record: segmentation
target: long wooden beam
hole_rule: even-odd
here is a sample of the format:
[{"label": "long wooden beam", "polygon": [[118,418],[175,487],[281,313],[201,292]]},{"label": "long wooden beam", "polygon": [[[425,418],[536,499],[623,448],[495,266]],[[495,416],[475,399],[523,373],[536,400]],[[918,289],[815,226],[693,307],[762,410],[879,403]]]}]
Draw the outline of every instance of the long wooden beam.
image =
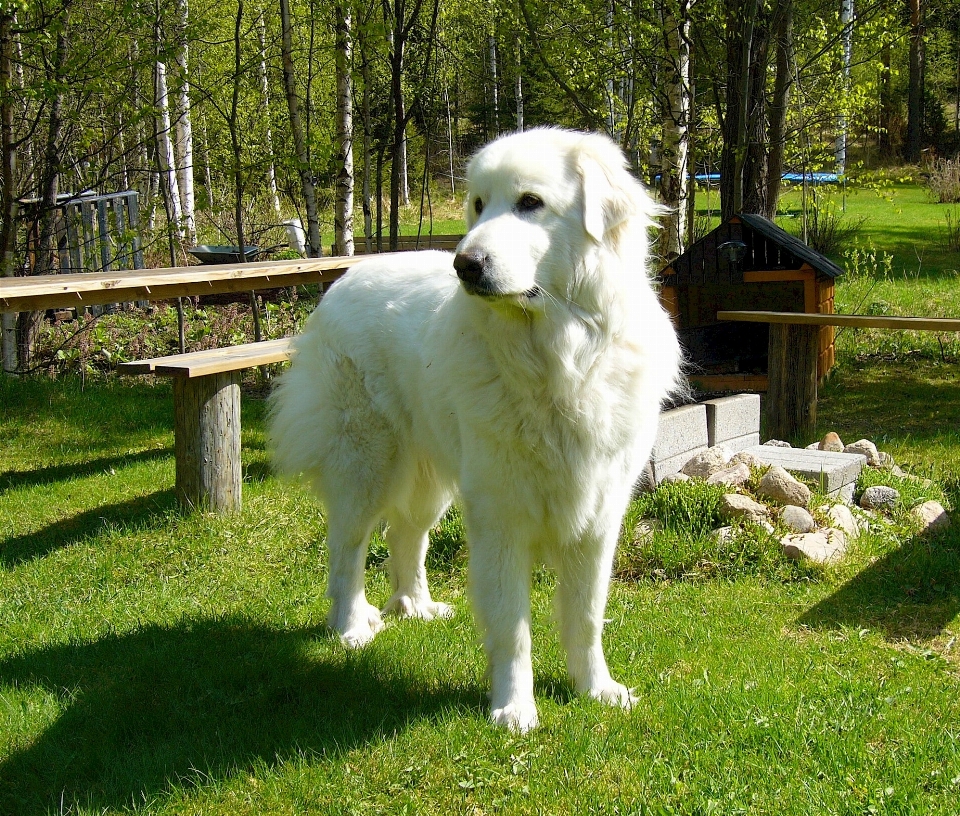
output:
[{"label": "long wooden beam", "polygon": [[880,316],[780,312],[766,311],[718,311],[717,316],[718,320],[756,322],[774,324],[832,326],[889,329],[894,330],[912,330],[954,332],[960,331],[960,319],[948,318]]},{"label": "long wooden beam", "polygon": [[364,258],[358,257],[329,257],[316,259],[289,260],[242,264],[208,265],[114,272],[101,272],[0,278],[0,312],[39,311],[52,308],[79,307],[137,300],[162,300],[186,296],[250,291],[333,281]]}]

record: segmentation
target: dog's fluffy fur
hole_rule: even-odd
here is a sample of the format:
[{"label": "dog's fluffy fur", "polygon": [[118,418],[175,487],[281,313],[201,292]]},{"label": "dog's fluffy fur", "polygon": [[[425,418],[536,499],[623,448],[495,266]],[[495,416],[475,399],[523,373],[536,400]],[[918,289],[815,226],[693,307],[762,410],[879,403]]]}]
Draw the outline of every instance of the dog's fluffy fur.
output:
[{"label": "dog's fluffy fur", "polygon": [[462,504],[468,542],[471,597],[490,665],[492,719],[519,732],[537,726],[531,658],[529,593],[532,567],[542,561],[557,572],[558,619],[575,690],[616,706],[630,707],[632,692],[610,677],[601,646],[601,632],[615,545],[626,504],[653,445],[661,402],[676,383],[679,354],[675,333],[647,278],[648,227],[656,207],[625,168],[621,151],[605,137],[553,129],[536,129],[498,139],[477,153],[468,167],[467,232],[455,256],[433,251],[364,260],[333,286],[308,321],[273,398],[270,433],[277,467],[283,474],[303,474],[328,512],[330,625],[349,647],[363,646],[383,627],[381,614],[364,596],[364,566],[368,540],[376,525],[386,519],[393,593],[382,612],[426,619],[451,615],[450,607],[431,599],[424,567],[428,531],[456,496]]}]

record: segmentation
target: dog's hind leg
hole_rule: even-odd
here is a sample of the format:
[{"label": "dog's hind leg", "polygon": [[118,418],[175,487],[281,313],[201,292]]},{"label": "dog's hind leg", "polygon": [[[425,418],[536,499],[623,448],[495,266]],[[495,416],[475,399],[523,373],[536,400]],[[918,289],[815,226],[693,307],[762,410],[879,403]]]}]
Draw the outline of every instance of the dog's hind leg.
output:
[{"label": "dog's hind leg", "polygon": [[557,601],[561,640],[567,655],[568,670],[577,692],[591,697],[609,705],[630,708],[637,700],[628,688],[611,677],[603,651],[601,639],[606,603],[618,528],[614,528],[611,534],[592,536],[588,534],[573,551],[565,551],[557,560],[558,583],[557,588]]},{"label": "dog's hind leg", "polygon": [[431,468],[421,463],[411,484],[404,506],[391,509],[387,513],[388,528],[386,538],[390,553],[388,568],[394,592],[382,610],[384,614],[392,613],[398,616],[428,620],[453,616],[453,608],[446,604],[434,601],[429,590],[425,566],[429,530],[435,524],[450,503],[450,493],[439,485]]}]

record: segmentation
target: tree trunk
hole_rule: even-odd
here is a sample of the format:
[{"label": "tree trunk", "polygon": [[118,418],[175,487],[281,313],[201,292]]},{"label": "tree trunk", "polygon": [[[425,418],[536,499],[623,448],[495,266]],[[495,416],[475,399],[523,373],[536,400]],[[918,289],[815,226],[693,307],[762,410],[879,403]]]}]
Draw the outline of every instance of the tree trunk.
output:
[{"label": "tree trunk", "polygon": [[362,206],[364,222],[364,230],[365,250],[368,255],[372,252],[373,227],[371,205],[371,174],[372,148],[371,144],[372,128],[370,88],[371,79],[369,46],[366,25],[362,22],[358,27],[358,39],[360,50],[361,76],[363,84],[362,99],[363,147]]},{"label": "tree trunk", "polygon": [[177,91],[174,97],[175,102],[176,156],[175,164],[179,190],[182,225],[182,231],[188,244],[193,245],[196,241],[193,143],[192,131],[188,53],[188,5],[187,0],[176,0],[176,36],[174,57],[177,67]]},{"label": "tree trunk", "polygon": [[389,222],[389,248],[393,251],[398,248],[399,224],[399,215],[401,199],[402,169],[406,119],[403,89],[404,49],[405,33],[403,24],[405,3],[401,0],[393,0],[390,60],[391,74],[391,97],[393,116],[393,131],[391,147],[391,188]]},{"label": "tree trunk", "polygon": [[308,254],[312,257],[320,257],[322,252],[315,187],[309,164],[308,150],[297,97],[293,61],[292,26],[289,8],[289,0],[280,0],[280,9],[282,33],[281,49],[285,91],[287,100],[292,137],[297,160],[302,192],[304,199],[307,218],[307,230]]},{"label": "tree trunk", "polygon": [[496,38],[491,32],[488,36],[489,69],[490,85],[490,95],[492,134],[494,138],[500,134],[498,62],[497,57],[497,45]]},{"label": "tree trunk", "polygon": [[158,61],[155,66],[156,96],[156,104],[159,114],[160,128],[157,136],[163,179],[167,186],[173,222],[170,226],[176,231],[180,238],[184,238],[183,227],[183,215],[176,169],[176,160],[171,131],[171,124],[168,89],[165,63]]},{"label": "tree trunk", "polygon": [[687,209],[686,205],[688,149],[690,125],[690,58],[689,15],[691,3],[686,0],[680,0],[677,8],[668,0],[661,5],[661,20],[666,40],[666,58],[661,80],[666,87],[662,98],[663,108],[661,152],[660,193],[662,202],[671,209],[661,222],[663,227],[660,237],[660,255],[666,261],[671,261],[681,254],[686,230]]},{"label": "tree trunk", "polygon": [[[852,55],[852,44],[854,17],[854,0],[841,0],[841,19],[842,69],[844,96],[846,96],[849,89]],[[847,132],[848,124],[846,114],[842,109],[838,119],[838,132],[835,145],[835,157],[837,172],[841,175],[845,173],[847,157]],[[846,98],[842,104],[846,106]]]},{"label": "tree trunk", "polygon": [[[50,103],[48,124],[41,175],[40,194],[38,213],[36,260],[32,274],[49,274],[53,272],[54,230],[61,166],[61,138],[63,126],[62,116],[64,99],[62,70],[68,55],[67,27],[69,22],[69,10],[65,10],[57,34],[51,75],[47,76],[49,83],[55,89]],[[39,330],[42,312],[21,312],[18,317],[17,333],[19,365],[21,370],[29,369],[32,361],[34,344]]]},{"label": "tree trunk", "polygon": [[259,71],[261,90],[263,101],[263,116],[266,122],[265,135],[265,144],[267,155],[267,179],[268,191],[275,215],[278,221],[282,218],[282,213],[276,179],[274,145],[273,147],[271,120],[270,91],[267,67],[266,34],[265,16],[262,11],[258,17],[257,32],[258,45],[260,53]]},{"label": "tree trunk", "polygon": [[780,0],[774,12],[773,31],[776,52],[774,85],[769,110],[770,119],[767,187],[765,216],[771,219],[775,216],[779,199],[784,163],[784,155],[786,143],[786,118],[793,78],[794,51],[793,46],[793,22],[794,4],[793,0]]},{"label": "tree trunk", "polygon": [[879,98],[878,147],[882,158],[889,158],[893,153],[892,135],[891,131],[893,120],[892,82],[891,57],[891,45],[886,41],[881,49],[880,58],[881,62]]},{"label": "tree trunk", "polygon": [[[0,13],[0,148],[2,164],[2,187],[0,191],[0,277],[10,277],[14,276],[17,213],[16,150],[14,135],[14,109],[12,92],[14,35],[12,31],[14,16],[11,12]],[[2,317],[2,368],[5,373],[15,373],[18,368],[16,333],[16,313],[3,312]]]},{"label": "tree trunk", "polygon": [[354,255],[353,219],[354,197],[353,129],[352,40],[352,21],[348,0],[337,0],[335,7],[335,38],[337,101],[337,172],[335,214],[335,255]]},{"label": "tree trunk", "polygon": [[722,125],[723,142],[721,151],[720,172],[721,219],[725,220],[742,211],[745,204],[745,189],[750,181],[745,175],[751,141],[756,132],[750,116],[758,113],[756,106],[750,103],[756,85],[752,67],[755,63],[756,46],[754,38],[759,11],[759,0],[728,0],[726,12],[727,62],[727,81],[725,114]]},{"label": "tree trunk", "polygon": [[910,163],[919,162],[921,155],[923,100],[923,68],[924,24],[923,15],[924,9],[921,0],[907,0],[910,13],[908,93],[908,111],[907,132],[904,157]]}]

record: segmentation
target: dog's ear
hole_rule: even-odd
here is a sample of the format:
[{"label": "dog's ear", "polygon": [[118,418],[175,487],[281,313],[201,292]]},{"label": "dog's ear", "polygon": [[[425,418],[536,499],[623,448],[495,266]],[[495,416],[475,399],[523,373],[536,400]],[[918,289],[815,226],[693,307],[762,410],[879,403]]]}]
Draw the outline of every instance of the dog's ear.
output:
[{"label": "dog's ear", "polygon": [[599,244],[606,235],[628,219],[639,216],[647,220],[653,213],[648,211],[650,202],[642,187],[626,170],[623,154],[615,144],[605,137],[589,136],[582,142],[578,162],[582,185],[584,226],[587,233]]}]

